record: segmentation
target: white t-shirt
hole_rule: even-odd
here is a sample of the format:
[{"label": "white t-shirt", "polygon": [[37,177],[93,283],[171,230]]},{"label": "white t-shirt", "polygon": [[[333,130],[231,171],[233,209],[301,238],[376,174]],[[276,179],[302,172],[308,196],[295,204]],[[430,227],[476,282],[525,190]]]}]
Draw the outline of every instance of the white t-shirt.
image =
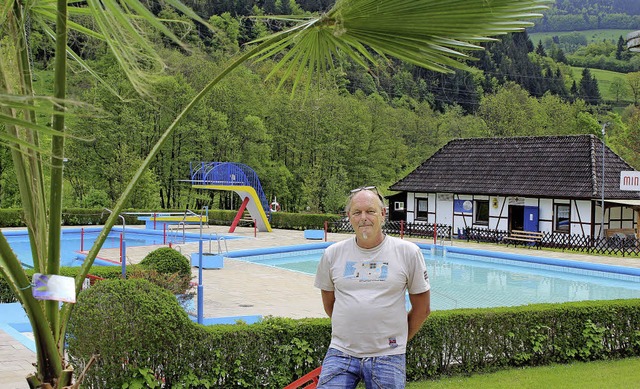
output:
[{"label": "white t-shirt", "polygon": [[332,337],[330,346],[356,357],[369,357],[405,353],[408,334],[408,326],[405,293],[418,294],[428,291],[430,287],[423,255],[419,247],[412,243],[393,237],[386,236],[381,244],[371,249],[364,249],[357,246],[355,238],[335,243],[326,249],[318,266],[315,281],[316,288],[335,292],[335,302],[332,315]]}]

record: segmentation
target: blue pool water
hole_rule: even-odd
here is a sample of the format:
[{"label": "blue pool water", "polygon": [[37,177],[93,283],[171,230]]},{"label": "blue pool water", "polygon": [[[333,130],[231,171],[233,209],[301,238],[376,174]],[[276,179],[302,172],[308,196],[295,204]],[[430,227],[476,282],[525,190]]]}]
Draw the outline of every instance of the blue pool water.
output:
[{"label": "blue pool water", "polygon": [[[546,259],[529,256],[519,256],[520,258],[506,259],[493,256],[499,254],[487,251],[471,250],[466,254],[462,248],[457,248],[456,252],[442,252],[436,253],[430,248],[422,248],[432,288],[431,295],[432,309],[437,310],[460,308],[474,308],[523,305],[537,303],[556,303],[572,301],[640,298],[640,269],[629,269],[626,274],[615,272],[616,267],[589,264],[571,263],[567,266],[543,263],[548,262],[561,264],[562,260]],[[233,258],[310,274],[315,274],[323,249],[262,254]]]},{"label": "blue pool water", "polygon": [[[119,248],[122,234],[127,247],[159,245],[173,243],[197,242],[200,238],[200,233],[172,233],[165,235],[163,231],[150,230],[137,228],[127,228],[123,230],[121,226],[113,227],[102,248]],[[62,230],[61,241],[61,266],[80,266],[86,256],[79,251],[87,252],[92,246],[101,231],[101,227],[88,227],[84,228],[66,228]],[[20,261],[26,266],[33,266],[28,234],[25,230],[9,230],[3,232],[9,243]],[[100,265],[115,265],[111,262],[98,259],[93,264]],[[217,239],[215,235],[204,234],[202,239]],[[225,236],[225,239],[234,239],[238,237]]]}]

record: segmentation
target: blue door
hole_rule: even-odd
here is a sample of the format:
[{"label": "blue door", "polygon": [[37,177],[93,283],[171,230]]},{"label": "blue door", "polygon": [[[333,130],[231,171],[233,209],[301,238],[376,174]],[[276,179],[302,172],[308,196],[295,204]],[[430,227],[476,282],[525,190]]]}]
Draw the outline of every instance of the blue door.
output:
[{"label": "blue door", "polygon": [[539,211],[538,207],[528,206],[524,206],[524,224],[523,229],[526,231],[538,231],[538,227],[539,227],[538,223]]}]

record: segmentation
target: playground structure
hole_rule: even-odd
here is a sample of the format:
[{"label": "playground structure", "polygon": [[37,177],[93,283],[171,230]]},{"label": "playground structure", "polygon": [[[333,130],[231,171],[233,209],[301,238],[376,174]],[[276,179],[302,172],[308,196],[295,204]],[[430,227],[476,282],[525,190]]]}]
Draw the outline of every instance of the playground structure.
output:
[{"label": "playground structure", "polygon": [[248,166],[240,163],[224,162],[191,162],[190,167],[190,181],[193,188],[200,189],[234,191],[243,201],[228,232],[233,233],[246,209],[250,214],[257,229],[262,232],[271,232],[271,226],[269,220],[272,210],[255,171]]}]

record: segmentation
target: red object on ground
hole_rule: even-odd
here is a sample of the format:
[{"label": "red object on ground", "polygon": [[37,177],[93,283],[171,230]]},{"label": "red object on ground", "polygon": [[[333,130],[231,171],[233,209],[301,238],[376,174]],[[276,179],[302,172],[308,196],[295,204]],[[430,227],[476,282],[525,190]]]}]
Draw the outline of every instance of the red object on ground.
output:
[{"label": "red object on ground", "polygon": [[437,225],[435,222],[433,225],[433,232],[434,244],[437,244]]},{"label": "red object on ground", "polygon": [[284,387],[284,389],[315,389],[318,383],[319,377],[321,371],[321,367],[319,367],[306,374],[297,380]]},{"label": "red object on ground", "polygon": [[246,197],[240,207],[235,217],[229,230],[229,233],[233,233],[240,220],[241,219],[244,212],[249,201],[249,197]]}]

